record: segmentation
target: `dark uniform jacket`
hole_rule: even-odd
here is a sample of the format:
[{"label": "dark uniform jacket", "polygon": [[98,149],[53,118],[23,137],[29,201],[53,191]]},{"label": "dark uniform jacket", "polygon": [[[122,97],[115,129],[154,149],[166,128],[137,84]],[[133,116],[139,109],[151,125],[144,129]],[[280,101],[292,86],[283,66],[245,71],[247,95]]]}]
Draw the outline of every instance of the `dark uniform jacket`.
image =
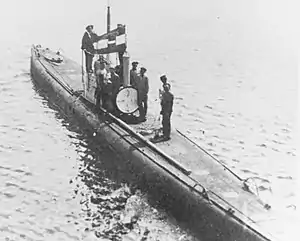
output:
[{"label": "dark uniform jacket", "polygon": [[95,54],[95,50],[93,44],[94,43],[100,40],[99,36],[94,33],[89,34],[88,32],[85,32],[82,39],[82,43],[81,48],[82,50],[86,50],[88,52],[92,54]]},{"label": "dark uniform jacket", "polygon": [[116,74],[111,74],[111,79],[110,79],[112,83],[113,90],[112,91],[113,96],[115,97],[119,90],[121,86],[121,84],[119,76]]},{"label": "dark uniform jacket", "polygon": [[173,110],[173,103],[174,97],[172,93],[168,92],[163,92],[161,102],[161,114],[171,114]]},{"label": "dark uniform jacket", "polygon": [[137,70],[135,70],[131,69],[130,72],[130,84],[135,87],[137,87],[138,75]]},{"label": "dark uniform jacket", "polygon": [[136,87],[138,91],[139,99],[142,100],[146,99],[149,91],[149,81],[147,76],[145,74],[144,76],[138,75],[137,80]]}]

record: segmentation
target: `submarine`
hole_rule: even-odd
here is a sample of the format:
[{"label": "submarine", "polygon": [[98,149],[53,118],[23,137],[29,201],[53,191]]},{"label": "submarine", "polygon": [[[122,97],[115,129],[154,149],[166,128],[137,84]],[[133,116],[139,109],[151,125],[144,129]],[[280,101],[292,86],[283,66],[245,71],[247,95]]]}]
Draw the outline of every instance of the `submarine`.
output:
[{"label": "submarine", "polygon": [[[38,45],[33,45],[31,49],[30,70],[33,82],[49,96],[49,101],[53,101],[59,106],[61,111],[80,120],[94,132],[96,142],[99,135],[116,153],[120,154],[122,163],[147,186],[149,191],[156,199],[161,201],[166,200],[170,203],[171,211],[179,222],[184,223],[202,240],[211,241],[269,241],[282,240],[273,234],[272,225],[274,213],[271,206],[261,200],[247,180],[240,177],[179,130],[173,128],[171,132],[171,139],[167,141],[152,141],[153,137],[149,138],[149,129],[155,121],[154,115],[149,114],[146,122],[139,122],[137,117],[138,109],[138,94],[136,89],[129,84],[129,70],[130,58],[127,52],[127,43],[109,45],[105,48],[97,49],[96,53],[100,55],[116,53],[122,66],[122,85],[114,101],[118,111],[117,115],[101,106],[96,105],[95,93],[96,87],[96,78],[93,73],[87,73],[83,68],[84,64],[81,65],[60,53]],[[112,30],[108,29],[107,33],[103,34],[100,41],[110,41],[120,35],[126,35],[126,26],[121,24]],[[110,11],[108,7],[108,25],[110,25]]]}]

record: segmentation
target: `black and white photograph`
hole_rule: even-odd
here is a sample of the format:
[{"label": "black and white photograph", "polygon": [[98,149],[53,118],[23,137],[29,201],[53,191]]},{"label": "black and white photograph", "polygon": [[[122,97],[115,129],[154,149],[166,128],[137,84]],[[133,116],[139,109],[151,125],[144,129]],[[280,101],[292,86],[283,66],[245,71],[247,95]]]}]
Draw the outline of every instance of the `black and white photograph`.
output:
[{"label": "black and white photograph", "polygon": [[300,226],[299,203],[299,140],[299,41],[299,3],[294,0],[283,1],[277,0],[90,0],[1,0],[0,6],[0,241],[267,241],[300,241],[297,231]]}]

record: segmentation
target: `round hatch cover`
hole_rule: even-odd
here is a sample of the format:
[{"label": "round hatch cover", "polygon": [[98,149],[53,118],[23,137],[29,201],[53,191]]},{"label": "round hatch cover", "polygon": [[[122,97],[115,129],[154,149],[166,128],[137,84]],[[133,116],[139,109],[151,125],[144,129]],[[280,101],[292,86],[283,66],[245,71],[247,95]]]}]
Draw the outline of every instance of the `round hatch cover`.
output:
[{"label": "round hatch cover", "polygon": [[119,110],[124,113],[126,114],[130,114],[135,112],[138,108],[138,94],[137,90],[133,87],[132,86],[128,86],[123,88],[118,92],[116,99],[116,104]]}]

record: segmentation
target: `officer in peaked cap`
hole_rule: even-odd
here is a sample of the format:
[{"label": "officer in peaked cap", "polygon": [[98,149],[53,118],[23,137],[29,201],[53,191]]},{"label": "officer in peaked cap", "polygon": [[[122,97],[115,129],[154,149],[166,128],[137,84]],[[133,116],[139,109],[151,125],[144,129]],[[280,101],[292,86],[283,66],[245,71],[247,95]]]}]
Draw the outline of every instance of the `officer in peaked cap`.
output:
[{"label": "officer in peaked cap", "polygon": [[87,25],[86,28],[87,31],[91,30],[89,29],[93,30],[94,26],[92,25]]},{"label": "officer in peaked cap", "polygon": [[87,27],[86,25],[86,30],[82,38],[82,42],[81,49],[84,51],[85,55],[86,71],[89,73],[93,72],[92,69],[92,65],[93,59],[95,52],[96,52],[93,44],[96,42],[97,42],[102,39],[103,39],[103,36],[99,36],[93,32],[93,25],[88,25]]},{"label": "officer in peaked cap", "polygon": [[161,101],[161,110],[160,114],[162,115],[162,120],[163,134],[164,140],[170,140],[171,124],[171,115],[173,111],[173,103],[174,97],[172,93],[170,91],[170,86],[169,84],[165,84],[163,87],[164,91],[162,94]]}]

